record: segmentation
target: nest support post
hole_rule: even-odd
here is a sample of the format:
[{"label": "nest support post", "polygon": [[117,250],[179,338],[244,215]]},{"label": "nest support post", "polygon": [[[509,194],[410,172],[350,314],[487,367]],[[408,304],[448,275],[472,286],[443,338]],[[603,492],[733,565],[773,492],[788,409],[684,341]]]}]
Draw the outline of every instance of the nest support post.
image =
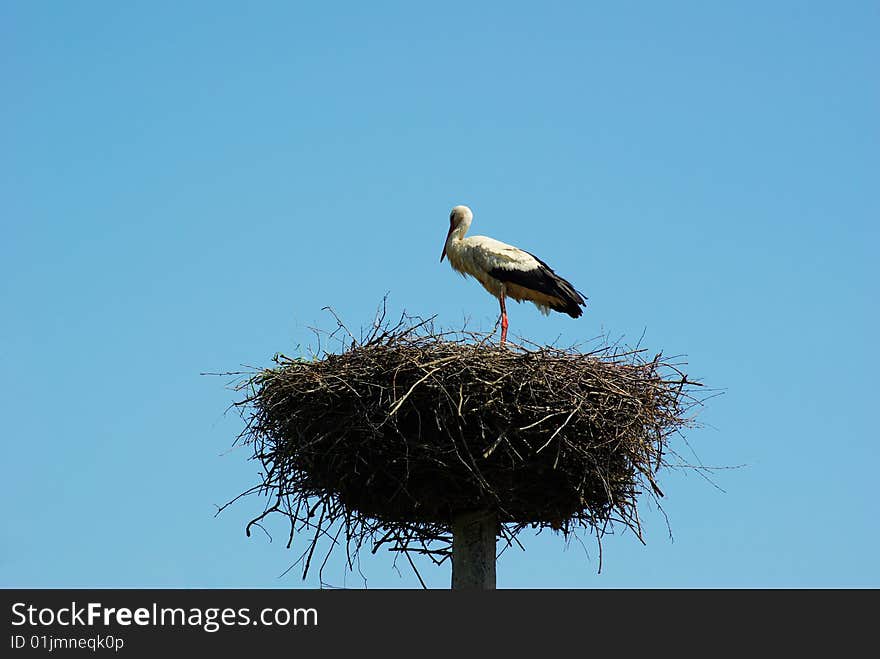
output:
[{"label": "nest support post", "polygon": [[495,512],[488,509],[457,514],[452,521],[452,573],[451,586],[453,590],[494,590],[496,586],[496,538],[498,526],[498,518]]}]

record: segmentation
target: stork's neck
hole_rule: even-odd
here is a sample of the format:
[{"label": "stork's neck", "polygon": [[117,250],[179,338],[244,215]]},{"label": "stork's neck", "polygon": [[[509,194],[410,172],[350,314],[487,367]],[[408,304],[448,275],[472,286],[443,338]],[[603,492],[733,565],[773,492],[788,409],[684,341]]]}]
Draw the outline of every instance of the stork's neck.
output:
[{"label": "stork's neck", "polygon": [[450,250],[457,243],[463,239],[470,226],[471,222],[470,218],[464,218],[452,231],[447,238],[446,245],[447,250]]}]

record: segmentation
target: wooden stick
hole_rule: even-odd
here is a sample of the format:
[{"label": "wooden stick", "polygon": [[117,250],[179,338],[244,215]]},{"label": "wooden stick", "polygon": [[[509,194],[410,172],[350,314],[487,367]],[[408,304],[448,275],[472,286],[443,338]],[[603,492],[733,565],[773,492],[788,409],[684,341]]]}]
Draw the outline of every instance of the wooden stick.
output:
[{"label": "wooden stick", "polygon": [[455,516],[452,522],[452,590],[494,590],[496,586],[495,552],[498,523],[497,514],[486,509],[473,512],[462,513]]}]

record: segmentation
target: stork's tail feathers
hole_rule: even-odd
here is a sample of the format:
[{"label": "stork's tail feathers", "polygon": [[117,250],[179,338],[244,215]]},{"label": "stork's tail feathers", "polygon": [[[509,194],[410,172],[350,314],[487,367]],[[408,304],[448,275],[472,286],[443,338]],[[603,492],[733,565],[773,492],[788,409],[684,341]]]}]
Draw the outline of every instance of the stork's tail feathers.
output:
[{"label": "stork's tail feathers", "polygon": [[551,269],[548,276],[553,279],[555,290],[553,294],[562,301],[562,304],[551,306],[555,311],[566,313],[573,318],[579,318],[584,313],[581,307],[586,305],[586,298],[581,294],[566,280],[553,273]]}]

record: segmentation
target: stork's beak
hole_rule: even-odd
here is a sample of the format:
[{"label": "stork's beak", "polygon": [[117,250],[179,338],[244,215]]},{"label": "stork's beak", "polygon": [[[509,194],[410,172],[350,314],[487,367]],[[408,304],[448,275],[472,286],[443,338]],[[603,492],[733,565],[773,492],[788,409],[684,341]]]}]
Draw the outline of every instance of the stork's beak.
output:
[{"label": "stork's beak", "polygon": [[454,228],[455,227],[451,226],[444,241],[444,247],[440,258],[440,262],[442,262],[446,256],[447,251],[446,248],[446,244],[450,236],[454,229]]}]

